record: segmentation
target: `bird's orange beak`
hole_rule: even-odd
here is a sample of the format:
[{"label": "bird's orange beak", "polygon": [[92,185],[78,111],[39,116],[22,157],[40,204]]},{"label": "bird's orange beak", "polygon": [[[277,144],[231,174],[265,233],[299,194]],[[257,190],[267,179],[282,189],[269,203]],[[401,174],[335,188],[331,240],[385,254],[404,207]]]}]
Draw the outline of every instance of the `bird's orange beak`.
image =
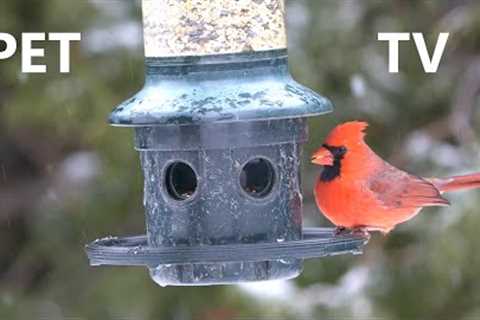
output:
[{"label": "bird's orange beak", "polygon": [[324,147],[321,147],[312,155],[311,162],[318,165],[327,166],[332,166],[334,161],[334,158],[332,154],[329,150]]}]

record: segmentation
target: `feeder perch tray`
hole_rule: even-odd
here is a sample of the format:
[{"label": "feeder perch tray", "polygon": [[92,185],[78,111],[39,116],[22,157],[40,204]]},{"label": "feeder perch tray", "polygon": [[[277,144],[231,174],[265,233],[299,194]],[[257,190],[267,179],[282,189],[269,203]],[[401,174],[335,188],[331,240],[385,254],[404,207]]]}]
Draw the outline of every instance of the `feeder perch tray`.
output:
[{"label": "feeder perch tray", "polygon": [[[107,237],[95,240],[85,247],[91,266],[105,265],[124,266],[145,266],[149,268],[154,279],[157,270],[163,273],[163,279],[157,279],[157,284],[171,284],[173,279],[176,281],[175,285],[193,285],[226,284],[241,281],[250,281],[269,280],[276,271],[274,265],[268,262],[278,261],[288,264],[292,261],[330,256],[349,253],[354,254],[361,254],[363,246],[368,242],[368,238],[357,234],[347,234],[335,235],[335,229],[329,228],[305,228],[303,232],[303,239],[297,240],[268,243],[213,245],[162,247],[149,247],[146,235],[126,237]],[[254,279],[241,279],[240,274],[249,262],[258,262],[263,261],[266,265],[266,272],[260,274],[256,271]],[[193,264],[199,264],[210,267],[207,272],[194,272]],[[191,275],[186,274],[185,268],[187,264],[192,264]],[[174,275],[166,273],[164,267],[175,270]],[[212,272],[216,273],[214,281],[210,281]],[[232,273],[229,266],[239,270]],[[294,272],[288,278],[295,277],[298,273]],[[175,265],[182,266],[182,269],[176,270]],[[183,275],[178,275],[179,270]],[[178,281],[184,277],[184,281]]]},{"label": "feeder perch tray", "polygon": [[244,262],[264,261],[289,258],[302,259],[316,258],[348,253],[355,254],[362,254],[362,248],[368,241],[367,237],[351,234],[335,235],[335,229],[329,228],[306,228],[303,232],[303,239],[283,242],[247,244],[217,245],[202,245],[194,247],[188,246],[164,247],[150,247],[147,243],[146,235],[126,237],[107,237],[95,240],[85,247],[91,265],[143,266],[154,267],[164,264],[213,263]]}]

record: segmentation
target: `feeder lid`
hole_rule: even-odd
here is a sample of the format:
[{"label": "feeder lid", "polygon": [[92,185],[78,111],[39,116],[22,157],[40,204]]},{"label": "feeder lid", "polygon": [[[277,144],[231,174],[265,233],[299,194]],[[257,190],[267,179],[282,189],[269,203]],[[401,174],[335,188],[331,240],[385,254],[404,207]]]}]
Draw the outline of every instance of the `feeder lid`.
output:
[{"label": "feeder lid", "polygon": [[[288,72],[285,50],[264,52],[260,59],[257,52],[254,62],[248,54],[222,55],[223,62],[219,64],[218,57],[203,57],[200,65],[191,62],[199,57],[184,57],[156,59],[147,60],[147,73],[145,86],[141,91],[115,108],[109,118],[110,124],[118,126],[190,125],[223,122],[270,120],[315,116],[333,111],[331,101],[294,81]],[[248,68],[248,64],[255,64],[255,68]],[[227,59],[236,59],[233,62]]]}]

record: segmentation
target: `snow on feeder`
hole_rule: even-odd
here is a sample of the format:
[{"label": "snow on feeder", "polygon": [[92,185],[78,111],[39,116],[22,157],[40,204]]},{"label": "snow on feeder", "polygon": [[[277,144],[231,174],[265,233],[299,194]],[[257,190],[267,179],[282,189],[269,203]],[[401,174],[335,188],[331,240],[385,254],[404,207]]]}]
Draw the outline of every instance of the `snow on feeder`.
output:
[{"label": "snow on feeder", "polygon": [[333,110],[329,101],[294,81],[288,71],[284,18],[285,8],[282,0],[200,0],[194,1],[172,0],[143,0],[143,9],[146,64],[146,79],[144,88],[114,110],[110,116],[111,125],[135,127],[135,145],[140,154],[144,177],[144,202],[146,213],[146,236],[118,238],[110,237],[97,240],[86,246],[91,265],[138,265],[148,267],[153,280],[162,285],[204,285],[291,278],[301,273],[303,259],[345,253],[358,253],[367,240],[357,235],[334,236],[333,229],[319,228],[302,229],[302,199],[299,170],[302,143],[307,140],[306,117],[324,114]]}]

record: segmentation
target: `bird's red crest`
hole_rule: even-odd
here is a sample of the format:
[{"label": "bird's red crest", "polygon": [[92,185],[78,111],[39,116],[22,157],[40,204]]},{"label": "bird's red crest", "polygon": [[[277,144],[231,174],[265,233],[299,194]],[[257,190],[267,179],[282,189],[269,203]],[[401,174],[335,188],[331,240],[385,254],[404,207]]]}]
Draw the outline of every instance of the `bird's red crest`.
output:
[{"label": "bird's red crest", "polygon": [[325,140],[325,143],[336,146],[345,145],[352,145],[363,142],[363,140],[365,137],[365,130],[368,126],[368,123],[361,121],[350,121],[341,124],[335,127],[329,134]]},{"label": "bird's red crest", "polygon": [[326,143],[332,145],[336,146],[345,145],[351,145],[363,142],[365,135],[365,130],[368,126],[368,123],[361,121],[349,121],[351,122],[346,122],[335,127],[329,134],[326,139]]}]

